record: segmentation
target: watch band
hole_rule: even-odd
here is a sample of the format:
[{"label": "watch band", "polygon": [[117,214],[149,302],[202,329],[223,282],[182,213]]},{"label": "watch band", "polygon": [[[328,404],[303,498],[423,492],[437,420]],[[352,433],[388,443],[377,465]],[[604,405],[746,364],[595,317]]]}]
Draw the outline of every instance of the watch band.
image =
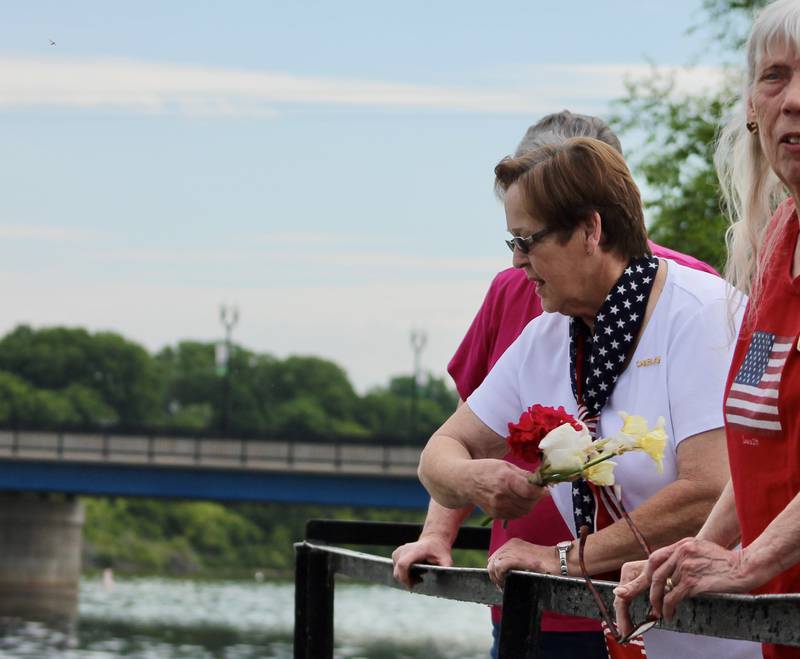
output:
[{"label": "watch band", "polygon": [[569,576],[567,558],[567,554],[572,547],[573,543],[567,541],[558,543],[555,548],[558,556],[561,576]]}]

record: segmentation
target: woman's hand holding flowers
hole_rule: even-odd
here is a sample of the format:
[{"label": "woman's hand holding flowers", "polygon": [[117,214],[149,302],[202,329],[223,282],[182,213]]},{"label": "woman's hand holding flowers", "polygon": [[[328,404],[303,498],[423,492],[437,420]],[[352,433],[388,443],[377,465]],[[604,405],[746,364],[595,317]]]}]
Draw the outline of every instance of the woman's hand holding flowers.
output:
[{"label": "woman's hand holding flowers", "polygon": [[[556,408],[533,405],[523,412],[518,422],[508,424],[509,433],[506,439],[511,454],[538,467],[532,472],[527,472],[503,460],[473,460],[468,468],[472,470],[471,487],[472,501],[483,509],[488,515],[482,524],[487,524],[492,518],[513,519],[526,514],[544,493],[542,488],[555,483],[575,480],[581,477],[599,486],[614,485],[614,463],[610,458],[632,451],[643,451],[652,457],[660,472],[667,436],[663,429],[664,421],[661,417],[651,430],[644,418],[621,412],[624,422],[622,429],[613,437],[592,441],[591,435],[585,425],[568,414],[563,407]],[[520,480],[521,474],[525,478],[528,488]]]},{"label": "woman's hand holding flowers", "polygon": [[469,489],[473,502],[492,517],[499,519],[515,519],[527,514],[533,506],[545,493],[544,488],[530,481],[530,473],[504,460],[490,459],[472,460],[465,468],[469,470]]},{"label": "woman's hand holding flowers", "polygon": [[624,422],[622,428],[615,436],[593,441],[586,426],[569,415],[563,407],[552,408],[535,405],[524,411],[518,423],[509,423],[508,445],[513,454],[539,466],[528,478],[533,484],[542,485],[573,480],[582,477],[600,486],[614,485],[613,469],[616,463],[611,462],[610,458],[632,451],[644,451],[653,458],[660,472],[662,468],[663,454],[667,438],[662,417],[651,430],[643,417],[621,413]]}]

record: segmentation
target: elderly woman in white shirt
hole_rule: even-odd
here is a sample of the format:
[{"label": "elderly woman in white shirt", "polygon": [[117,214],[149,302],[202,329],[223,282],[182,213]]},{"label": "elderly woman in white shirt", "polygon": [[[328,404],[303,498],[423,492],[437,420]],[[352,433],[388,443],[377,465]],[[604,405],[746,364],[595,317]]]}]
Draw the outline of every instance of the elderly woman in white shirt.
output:
[{"label": "elderly woman in white shirt", "polygon": [[[658,548],[699,529],[729,477],[721,411],[725,375],[731,357],[732,339],[725,283],[717,277],[653,257],[648,247],[640,196],[622,157],[604,143],[588,138],[574,138],[559,146],[543,148],[523,156],[502,161],[495,169],[497,191],[504,200],[508,229],[515,247],[514,262],[535,284],[546,313],[531,322],[475,392],[431,438],[422,455],[418,475],[436,502],[453,509],[476,503],[493,518],[512,519],[527,513],[540,497],[551,494],[573,534],[584,523],[592,529],[584,551],[589,574],[615,572],[624,562],[643,557],[642,549],[624,521],[613,521],[616,511],[604,492],[581,480],[545,489],[530,484],[527,472],[501,459],[508,451],[504,437],[508,425],[531,405],[562,406],[599,436],[611,436],[621,429],[620,410],[641,415],[652,421],[664,416],[669,439],[661,474],[647,455],[632,453],[617,458],[616,478],[624,505],[651,545]],[[579,574],[577,551],[572,546],[544,547],[513,539],[489,557],[489,575],[501,586],[509,569],[522,569],[551,573]],[[758,645],[653,630],[645,640],[649,657],[758,657]]]}]

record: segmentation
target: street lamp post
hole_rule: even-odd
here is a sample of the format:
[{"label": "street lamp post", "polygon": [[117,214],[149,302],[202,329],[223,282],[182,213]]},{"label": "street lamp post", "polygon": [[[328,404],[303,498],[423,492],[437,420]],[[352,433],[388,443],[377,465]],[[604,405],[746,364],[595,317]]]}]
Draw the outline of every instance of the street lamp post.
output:
[{"label": "street lamp post", "polygon": [[225,433],[229,431],[231,398],[230,395],[230,364],[232,348],[232,344],[231,337],[233,329],[239,321],[239,309],[235,306],[227,306],[223,304],[220,307],[220,319],[225,331],[225,337],[223,345],[223,354],[218,357],[218,362],[224,363],[223,384],[223,404],[221,424],[221,430]]},{"label": "street lamp post", "polygon": [[414,366],[411,387],[411,411],[409,423],[409,439],[414,439],[417,431],[418,401],[418,384],[421,374],[421,353],[427,342],[427,334],[421,330],[412,330],[410,336],[410,341],[414,357]]}]

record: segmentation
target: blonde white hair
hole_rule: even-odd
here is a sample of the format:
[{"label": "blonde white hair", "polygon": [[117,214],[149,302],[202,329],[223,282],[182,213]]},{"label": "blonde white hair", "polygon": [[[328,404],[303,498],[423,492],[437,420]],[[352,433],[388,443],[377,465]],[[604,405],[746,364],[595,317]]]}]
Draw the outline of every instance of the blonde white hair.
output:
[{"label": "blonde white hair", "polygon": [[777,0],[764,8],[756,17],[747,42],[747,74],[744,92],[731,120],[721,131],[716,149],[715,161],[726,211],[731,223],[727,233],[728,259],[726,266],[726,278],[738,289],[749,294],[752,302],[756,301],[760,293],[764,267],[774,251],[775,239],[780,232],[774,230],[767,238],[766,231],[774,211],[787,194],[786,189],[771,168],[761,148],[758,135],[747,130],[747,106],[754,87],[757,69],[764,55],[770,54],[775,47],[788,46],[800,54],[800,2],[796,0]]}]

